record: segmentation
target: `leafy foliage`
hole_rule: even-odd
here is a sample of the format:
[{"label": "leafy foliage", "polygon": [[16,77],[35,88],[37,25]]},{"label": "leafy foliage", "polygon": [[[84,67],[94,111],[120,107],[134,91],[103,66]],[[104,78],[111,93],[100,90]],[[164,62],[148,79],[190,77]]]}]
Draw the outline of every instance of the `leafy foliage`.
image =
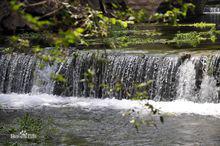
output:
[{"label": "leafy foliage", "polygon": [[18,0],[10,0],[10,5],[12,10],[20,14],[27,23],[29,26],[30,27],[35,30],[39,30],[41,28],[46,25],[50,25],[51,24],[50,21],[46,20],[40,20],[40,18],[35,16],[35,17],[30,14],[25,12],[23,8],[24,8],[25,4],[17,1]]},{"label": "leafy foliage", "polygon": [[[13,50],[19,50],[19,52],[26,52],[24,53],[30,52],[34,53],[40,58],[46,62],[62,62],[68,54],[70,46],[87,45],[87,43],[83,38],[96,36],[104,37],[108,35],[108,30],[112,25],[116,25],[121,26],[125,29],[128,25],[128,23],[119,19],[111,18],[104,16],[103,12],[99,11],[93,9],[88,6],[81,6],[76,2],[69,2],[71,3],[64,2],[60,2],[60,7],[62,8],[59,13],[49,20],[44,20],[39,17],[34,16],[29,13],[25,11],[26,6],[25,3],[22,3],[15,0],[11,0],[10,2],[12,10],[18,12],[24,19],[28,23],[30,28],[37,31],[40,30],[44,33],[46,40],[49,40],[50,46],[52,47],[45,55],[45,50],[39,45],[33,45],[28,38],[26,39],[20,38],[19,36],[15,36],[11,37],[10,41],[12,42]],[[58,32],[54,31],[54,29],[58,29]],[[32,48],[32,51],[27,49]]]},{"label": "leafy foliage", "polygon": [[[30,113],[26,113],[21,117],[12,122],[17,126],[5,125],[0,128],[0,134],[14,134],[18,135],[24,132],[23,134],[29,134],[34,135],[37,137],[29,138],[24,139],[28,142],[34,142],[39,144],[44,142],[47,140],[51,139],[53,134],[55,134],[56,130],[54,126],[53,120],[50,118],[43,120],[40,118],[34,117],[29,114]],[[10,143],[9,141],[8,145],[15,145],[18,143]]]},{"label": "leafy foliage", "polygon": [[155,13],[152,17],[152,19],[157,19],[155,20],[161,21],[165,23],[169,23],[175,25],[181,20],[179,19],[185,18],[187,16],[188,12],[188,11],[192,11],[196,8],[195,7],[192,3],[186,3],[182,0],[175,1],[171,0],[168,0],[169,6],[170,4],[170,9],[169,9],[164,13]]},{"label": "leafy foliage", "polygon": [[40,119],[35,119],[31,117],[30,116],[29,114],[25,114],[24,117],[23,117],[20,119],[18,119],[19,126],[19,130],[22,131],[24,130],[28,132],[29,133],[34,133],[39,136],[41,131],[43,130],[43,121]]},{"label": "leafy foliage", "polygon": [[210,30],[206,31],[199,32],[195,31],[184,33],[178,32],[173,39],[173,40],[169,41],[173,43],[174,42],[180,47],[187,44],[194,47],[198,46],[202,41],[210,40],[210,41],[214,43],[217,40],[218,32],[216,29],[215,24],[209,24],[205,25],[205,23],[198,23],[190,25],[193,26],[197,28],[207,28],[205,27],[211,28]]}]

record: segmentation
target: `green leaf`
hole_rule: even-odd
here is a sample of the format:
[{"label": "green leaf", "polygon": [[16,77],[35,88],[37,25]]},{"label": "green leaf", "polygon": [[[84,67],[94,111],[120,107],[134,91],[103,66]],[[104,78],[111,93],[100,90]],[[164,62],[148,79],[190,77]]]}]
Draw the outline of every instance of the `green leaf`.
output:
[{"label": "green leaf", "polygon": [[52,79],[56,81],[62,82],[66,82],[66,80],[64,76],[60,74],[58,74],[52,73],[51,76]]},{"label": "green leaf", "polygon": [[110,18],[111,23],[114,25],[116,24],[116,19],[114,18]]},{"label": "green leaf", "polygon": [[142,88],[147,86],[147,83],[143,82],[145,83],[138,84],[137,88]]},{"label": "green leaf", "polygon": [[127,22],[120,20],[118,20],[118,22],[122,27],[127,28],[128,26]]},{"label": "green leaf", "polygon": [[216,42],[217,38],[215,35],[212,35],[210,38],[210,39],[213,43]]}]

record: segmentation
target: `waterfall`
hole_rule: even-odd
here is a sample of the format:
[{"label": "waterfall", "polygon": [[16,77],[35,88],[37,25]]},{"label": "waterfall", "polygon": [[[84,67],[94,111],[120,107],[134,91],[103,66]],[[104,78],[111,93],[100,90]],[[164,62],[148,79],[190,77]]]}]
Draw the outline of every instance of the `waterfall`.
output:
[{"label": "waterfall", "polygon": [[195,97],[195,91],[196,73],[194,59],[187,59],[180,67],[178,73],[179,78],[178,82],[177,91],[177,98],[182,99],[193,99],[191,98]]},{"label": "waterfall", "polygon": [[14,54],[10,55],[0,55],[0,67],[1,65],[0,74],[0,92],[3,93],[9,93],[13,92],[20,93],[27,93],[31,91],[31,88],[33,80],[33,72],[35,68],[35,57],[27,55],[21,54],[19,55]]},{"label": "waterfall", "polygon": [[[39,61],[34,56],[21,54],[3,55],[0,56],[0,93],[30,93],[35,94],[44,93],[65,96],[90,97],[103,98],[108,98],[127,99],[132,97],[136,92],[135,85],[145,82],[152,81],[147,90],[149,98],[158,101],[171,101],[177,99],[183,99],[196,102],[212,102],[217,103],[219,102],[220,70],[220,55],[198,56],[182,55],[170,55],[137,53],[99,52],[86,52],[84,51],[69,57],[65,63],[52,65],[46,64],[43,69],[39,69]],[[51,73],[56,74],[60,73],[66,78],[66,82],[55,81],[51,79]],[[114,90],[120,85],[121,90]]]},{"label": "waterfall", "polygon": [[200,94],[199,98],[200,96],[200,101],[207,102],[217,102],[219,101],[218,96],[219,87],[216,86],[216,80],[214,78],[207,75],[206,75],[202,83],[201,88]]},{"label": "waterfall", "polygon": [[216,5],[207,5],[204,7],[203,14],[199,20],[203,21],[204,22],[211,23],[220,24],[220,16],[219,18],[220,10],[220,5],[218,4]]},{"label": "waterfall", "polygon": [[40,67],[41,62],[39,60],[37,63],[36,69],[35,67],[34,78],[33,86],[31,92],[31,93],[35,94],[42,93],[52,94],[53,92],[54,85],[54,81],[52,80],[51,79],[51,75],[56,72],[57,68],[58,68],[57,65],[54,65],[52,66],[48,64],[45,64],[45,66],[41,68]]},{"label": "waterfall", "polygon": [[[86,52],[88,53],[83,53],[72,59],[61,71],[68,81],[65,85],[61,83],[56,83],[54,90],[55,94],[69,96],[95,97],[98,98],[111,98],[124,99],[129,98],[128,93],[132,95],[135,91],[134,87],[135,83],[142,83],[151,80],[153,81],[148,91],[149,98],[159,101],[169,101],[177,99],[184,99],[196,102],[219,102],[219,97],[218,93],[219,89],[219,69],[218,64],[220,60],[218,56],[199,56],[193,57],[177,56],[152,55],[148,54],[141,54],[111,53],[103,55],[103,54],[96,55]],[[88,69],[94,70],[94,75],[92,80],[93,88],[89,88],[89,83],[80,81],[86,78],[85,74]],[[115,89],[118,82],[122,85],[123,90],[116,92],[110,92],[111,89]],[[107,89],[100,86],[101,85],[106,85]],[[213,72],[209,73],[211,69]]]},{"label": "waterfall", "polygon": [[220,14],[220,7],[218,6],[206,6],[204,9],[203,14]]}]

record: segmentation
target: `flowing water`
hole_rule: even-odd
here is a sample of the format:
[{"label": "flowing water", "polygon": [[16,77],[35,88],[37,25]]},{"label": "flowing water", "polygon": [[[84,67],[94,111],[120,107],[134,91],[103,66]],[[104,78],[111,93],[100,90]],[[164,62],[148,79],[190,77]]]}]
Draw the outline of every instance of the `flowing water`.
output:
[{"label": "flowing water", "polygon": [[[3,55],[0,56],[0,103],[1,107],[0,116],[0,124],[5,125],[18,126],[16,119],[27,113],[34,117],[40,117],[44,119],[51,117],[56,128],[52,140],[46,141],[44,145],[220,145],[220,106],[219,102],[220,98],[220,69],[219,65],[220,59],[220,52],[216,51],[211,53],[199,54],[172,54],[168,55],[160,54],[153,54],[142,52],[105,52],[81,51],[68,58],[64,64],[46,65],[43,69],[39,69],[39,62],[34,56],[21,54]],[[137,90],[133,84],[146,82],[152,80],[148,90],[149,100],[138,101],[129,99],[128,93],[133,96]],[[145,107],[146,102],[152,104],[155,108],[159,109],[165,120],[164,123],[160,123],[159,116],[151,114],[149,109]],[[156,127],[148,123],[143,124],[137,129],[130,122],[134,118],[141,121],[155,121]],[[66,82],[55,81],[50,78],[51,73],[56,74],[61,74],[66,78]],[[14,142],[8,134],[0,137],[0,144],[5,144],[5,141]],[[110,90],[116,87],[119,82],[123,88],[120,91]],[[25,139],[18,139],[21,145],[29,145]],[[95,74],[88,75],[88,69]]]},{"label": "flowing water", "polygon": [[[98,53],[94,51],[86,52],[87,51],[76,52],[62,64],[45,65],[42,70],[40,66],[41,62],[34,56],[22,54],[0,55],[0,145],[7,145],[11,144],[26,145],[58,145],[62,146],[69,145],[95,145],[99,146],[108,145],[125,145],[129,146],[134,145],[144,146],[148,145],[157,146],[176,146],[180,145],[191,146],[220,146],[220,140],[220,52],[216,51],[202,54],[191,53],[181,54],[166,53],[163,49],[164,54],[133,51],[113,52],[106,52],[102,51]],[[12,139],[10,132],[4,131],[3,127],[9,127],[10,130],[15,129],[22,125],[17,119],[24,117],[28,112],[31,117],[42,119],[46,125],[43,130],[42,136],[40,141],[29,140],[25,138]],[[220,24],[220,5],[207,5],[204,9],[203,16],[198,20]],[[146,90],[150,100],[145,99],[140,101],[129,99],[138,92],[134,85],[150,81],[152,82]],[[51,74],[55,75],[62,74],[66,80],[65,82],[56,81],[51,79]],[[150,112],[150,109],[146,108],[146,104],[150,104],[160,111],[160,115],[155,115]],[[46,123],[49,117],[52,118],[52,124],[55,130],[46,130],[50,124]],[[137,127],[130,122],[135,120],[138,122],[144,122]],[[50,132],[51,138],[45,140],[46,133]],[[160,116],[164,117],[164,123],[161,123]],[[120,91],[116,90],[120,84]]]},{"label": "flowing water", "polygon": [[217,5],[209,5],[205,6],[203,13],[204,15],[199,19],[202,21],[210,23],[215,23],[219,25],[220,23],[220,16],[219,18],[220,14],[220,6],[219,4]]},{"label": "flowing water", "polygon": [[[211,145],[218,146],[220,142],[220,138],[219,134],[220,130],[220,124],[219,119],[220,113],[219,104],[214,104],[208,103],[200,104],[183,100],[179,100],[172,102],[160,102],[150,101],[151,104],[160,109],[165,120],[164,124],[160,123],[158,117],[150,115],[143,105],[149,101],[132,101],[128,100],[83,98],[72,97],[66,98],[54,96],[46,94],[37,95],[17,94],[0,95],[3,107],[8,107],[1,110],[0,115],[1,123],[4,124],[16,125],[16,118],[21,117],[26,113],[28,113],[34,117],[40,117],[44,119],[48,119],[48,116],[52,117],[56,131],[53,135],[53,139],[45,142],[42,145],[107,145],[143,145],[141,146],[150,145],[187,145]],[[147,124],[142,124],[137,131],[134,126],[130,122],[133,116],[138,120],[154,121],[156,123],[157,127]],[[122,115],[133,108],[136,112],[131,115],[124,116]],[[16,141],[7,136],[0,139],[2,145],[5,140]],[[23,145],[31,145],[24,138],[18,142]]]}]

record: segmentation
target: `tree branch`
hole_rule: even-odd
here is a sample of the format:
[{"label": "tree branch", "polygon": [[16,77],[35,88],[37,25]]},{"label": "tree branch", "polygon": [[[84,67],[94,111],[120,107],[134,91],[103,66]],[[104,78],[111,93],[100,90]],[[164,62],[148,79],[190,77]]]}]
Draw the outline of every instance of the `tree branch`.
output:
[{"label": "tree branch", "polygon": [[33,7],[45,4],[48,2],[46,1],[47,0],[43,1],[31,4],[26,5],[26,7]]}]

